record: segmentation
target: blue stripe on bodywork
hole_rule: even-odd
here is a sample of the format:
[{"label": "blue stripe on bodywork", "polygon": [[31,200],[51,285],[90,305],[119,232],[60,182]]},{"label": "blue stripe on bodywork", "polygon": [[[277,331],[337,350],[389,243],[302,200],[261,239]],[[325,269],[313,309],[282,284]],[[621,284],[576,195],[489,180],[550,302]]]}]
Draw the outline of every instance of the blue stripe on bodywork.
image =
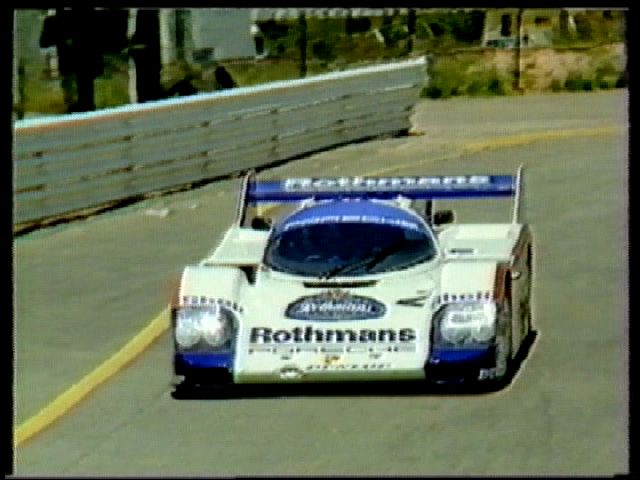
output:
[{"label": "blue stripe on bodywork", "polygon": [[175,362],[189,368],[224,368],[231,369],[233,365],[233,352],[225,352],[223,353],[175,353]]},{"label": "blue stripe on bodywork", "polygon": [[469,348],[447,348],[437,347],[433,349],[430,358],[430,363],[454,363],[456,364],[472,362],[478,362],[489,358],[493,359],[495,355],[495,348],[492,344],[485,347]]},{"label": "blue stripe on bodywork", "polygon": [[495,345],[487,345],[486,347],[456,348],[447,348],[437,347],[433,349],[425,366],[425,373],[428,378],[439,383],[459,384],[459,383],[480,381],[479,376],[483,369],[491,369],[495,367]]}]

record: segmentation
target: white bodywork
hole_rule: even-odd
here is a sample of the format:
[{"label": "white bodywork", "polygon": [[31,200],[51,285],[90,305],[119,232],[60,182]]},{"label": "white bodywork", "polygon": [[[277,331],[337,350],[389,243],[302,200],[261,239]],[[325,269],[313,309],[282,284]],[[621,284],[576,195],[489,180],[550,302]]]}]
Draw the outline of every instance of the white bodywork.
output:
[{"label": "white bodywork", "polygon": [[[434,260],[402,271],[365,276],[333,278],[327,281],[275,272],[260,266],[269,232],[235,224],[226,232],[217,248],[197,266],[189,266],[184,269],[179,292],[179,303],[185,305],[201,302],[225,301],[236,311],[238,322],[233,373],[235,383],[302,381],[320,381],[338,379],[424,378],[424,366],[429,353],[432,315],[442,305],[445,294],[450,298],[492,298],[503,294],[497,286],[503,283],[495,277],[509,272],[518,263],[519,245],[527,245],[528,230],[518,223],[501,224],[452,224],[441,229],[438,234],[440,250]],[[373,298],[387,306],[383,317],[374,319],[326,322],[297,320],[285,317],[287,305],[300,298],[337,288],[341,290],[348,289],[350,294]],[[318,334],[309,334],[309,328],[322,331],[324,337],[333,329],[332,341],[318,341]],[[522,340],[521,327],[513,329],[513,347],[516,351]],[[351,331],[359,338],[374,336],[376,341],[353,341]],[[335,341],[339,330],[348,341]],[[247,276],[245,270],[255,269],[254,277]]]}]

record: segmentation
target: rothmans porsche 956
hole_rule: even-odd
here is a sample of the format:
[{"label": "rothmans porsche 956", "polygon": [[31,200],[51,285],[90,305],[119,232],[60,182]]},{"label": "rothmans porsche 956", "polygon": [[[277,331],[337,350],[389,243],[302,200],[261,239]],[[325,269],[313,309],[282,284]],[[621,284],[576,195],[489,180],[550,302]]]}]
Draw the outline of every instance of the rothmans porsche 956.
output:
[{"label": "rothmans porsche 956", "polygon": [[[293,178],[258,182],[252,171],[243,179],[234,222],[211,253],[196,265],[186,266],[171,304],[174,384],[184,386],[376,380],[422,380],[429,383],[466,383],[505,386],[514,358],[532,329],[531,296],[533,257],[532,233],[522,219],[523,167],[514,175],[414,176],[385,177]],[[455,223],[453,210],[433,210],[436,199],[503,197],[513,200],[513,217],[506,223]],[[269,216],[263,213],[266,204],[272,206]]]}]

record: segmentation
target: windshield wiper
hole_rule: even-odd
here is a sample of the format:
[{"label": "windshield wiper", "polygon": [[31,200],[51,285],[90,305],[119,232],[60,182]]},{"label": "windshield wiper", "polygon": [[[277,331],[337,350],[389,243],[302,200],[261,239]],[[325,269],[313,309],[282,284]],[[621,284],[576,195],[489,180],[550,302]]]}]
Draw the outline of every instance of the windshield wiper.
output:
[{"label": "windshield wiper", "polygon": [[359,259],[349,263],[345,263],[334,268],[325,273],[322,274],[318,277],[325,280],[331,278],[340,273],[350,270],[356,269],[362,266],[365,266],[365,270],[368,272],[376,265],[391,255],[402,249],[406,244],[408,240],[404,239],[376,253]]}]

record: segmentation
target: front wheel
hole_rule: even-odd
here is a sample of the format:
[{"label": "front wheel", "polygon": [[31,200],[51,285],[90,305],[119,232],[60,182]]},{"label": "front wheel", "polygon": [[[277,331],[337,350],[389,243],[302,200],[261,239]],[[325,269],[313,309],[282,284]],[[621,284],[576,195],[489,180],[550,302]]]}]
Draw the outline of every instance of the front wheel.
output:
[{"label": "front wheel", "polygon": [[509,376],[511,372],[513,360],[511,307],[510,299],[505,299],[503,306],[503,322],[498,328],[498,332],[496,340],[495,361],[495,374],[493,378],[488,381],[487,386],[490,390],[498,390],[506,386],[509,380]]},{"label": "front wheel", "polygon": [[175,385],[171,395],[173,399],[180,400],[214,398],[222,399],[232,396],[232,387],[230,384],[224,383],[211,382],[203,381],[197,378],[191,378],[187,377],[180,383]]}]

